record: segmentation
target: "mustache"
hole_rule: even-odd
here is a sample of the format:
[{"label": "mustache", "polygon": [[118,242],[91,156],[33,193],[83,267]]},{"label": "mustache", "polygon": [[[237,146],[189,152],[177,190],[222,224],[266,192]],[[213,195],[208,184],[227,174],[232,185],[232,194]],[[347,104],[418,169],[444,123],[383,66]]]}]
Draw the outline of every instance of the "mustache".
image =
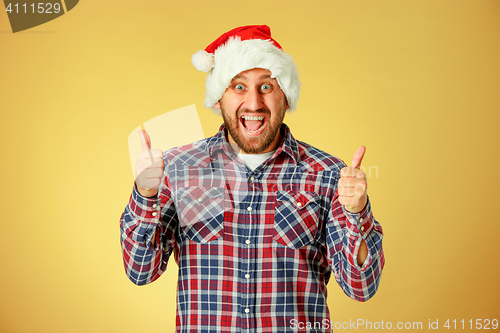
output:
[{"label": "mustache", "polygon": [[262,107],[262,108],[256,110],[252,110],[247,108],[238,109],[237,114],[238,119],[243,113],[248,114],[262,114],[271,115],[271,111],[266,107]]}]

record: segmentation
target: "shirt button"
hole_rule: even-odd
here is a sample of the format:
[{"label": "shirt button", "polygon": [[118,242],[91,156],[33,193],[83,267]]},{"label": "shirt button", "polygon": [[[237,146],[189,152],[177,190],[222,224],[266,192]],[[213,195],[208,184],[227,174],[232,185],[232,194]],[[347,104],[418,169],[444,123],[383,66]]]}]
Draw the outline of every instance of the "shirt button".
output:
[{"label": "shirt button", "polygon": [[157,214],[158,213],[154,212],[153,211],[152,216],[156,216]]},{"label": "shirt button", "polygon": [[302,205],[301,201],[300,203],[299,201],[297,204],[298,207],[301,207]]},{"label": "shirt button", "polygon": [[250,277],[250,274],[246,274],[245,277],[247,279],[251,278]]},{"label": "shirt button", "polygon": [[201,197],[197,199],[200,203],[203,199]]},{"label": "shirt button", "polygon": [[157,204],[153,204],[153,206],[151,207],[156,208],[157,206]]},{"label": "shirt button", "polygon": [[365,231],[363,230],[365,229],[363,225],[361,228],[361,231]]},{"label": "shirt button", "polygon": [[252,211],[252,207],[250,206],[248,207],[247,208],[247,209],[249,212]]},{"label": "shirt button", "polygon": [[251,242],[248,238],[245,242],[248,246]]},{"label": "shirt button", "polygon": [[362,223],[363,222],[363,218],[360,218],[359,221],[359,223]]},{"label": "shirt button", "polygon": [[247,314],[251,311],[250,310],[249,308],[245,308],[244,312],[245,310],[245,314],[246,312]]},{"label": "shirt button", "polygon": [[250,178],[250,181],[252,181],[252,183],[255,179],[252,175]]}]

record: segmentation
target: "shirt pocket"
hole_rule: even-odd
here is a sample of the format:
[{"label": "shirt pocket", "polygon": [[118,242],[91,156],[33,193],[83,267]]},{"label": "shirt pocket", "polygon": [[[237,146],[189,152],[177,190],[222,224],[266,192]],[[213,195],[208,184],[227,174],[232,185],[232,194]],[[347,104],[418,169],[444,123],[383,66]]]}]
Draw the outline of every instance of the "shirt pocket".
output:
[{"label": "shirt pocket", "polygon": [[274,219],[274,240],[281,244],[294,249],[298,249],[309,244],[314,241],[318,230],[319,214],[319,197],[316,193],[301,191],[297,192],[287,191],[278,191],[277,194]]},{"label": "shirt pocket", "polygon": [[188,238],[199,243],[206,243],[218,238],[224,233],[224,189],[215,187],[211,188],[199,187],[190,187],[182,190],[178,203],[177,212],[179,216],[181,229]]}]

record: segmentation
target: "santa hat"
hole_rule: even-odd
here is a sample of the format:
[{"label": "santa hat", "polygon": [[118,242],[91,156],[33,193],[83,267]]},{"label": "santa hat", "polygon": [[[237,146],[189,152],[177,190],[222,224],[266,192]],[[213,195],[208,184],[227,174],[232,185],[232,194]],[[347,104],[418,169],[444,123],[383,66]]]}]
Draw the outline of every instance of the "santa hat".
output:
[{"label": "santa hat", "polygon": [[265,25],[253,25],[236,28],[222,35],[204,50],[200,50],[192,56],[192,62],[196,69],[203,72],[207,72],[205,105],[220,113],[215,107],[234,77],[238,74],[249,69],[258,68],[268,69],[271,73],[271,77],[276,79],[286,98],[290,110],[295,110],[300,90],[300,84],[296,67],[291,56],[285,53],[282,48],[271,36],[270,28]]}]

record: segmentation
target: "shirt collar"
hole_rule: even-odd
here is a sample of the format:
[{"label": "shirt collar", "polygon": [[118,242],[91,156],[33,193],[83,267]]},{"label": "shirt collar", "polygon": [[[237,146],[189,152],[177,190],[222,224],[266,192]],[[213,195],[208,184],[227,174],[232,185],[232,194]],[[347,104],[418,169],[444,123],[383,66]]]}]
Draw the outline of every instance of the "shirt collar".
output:
[{"label": "shirt collar", "polygon": [[[299,158],[300,158],[299,154],[298,143],[291,133],[290,129],[287,125],[283,123],[280,129],[281,133],[284,137],[281,143],[273,157],[276,158],[279,154],[283,152],[289,155],[294,161],[296,165],[300,162]],[[232,157],[234,156],[234,152],[229,143],[225,134],[225,126],[226,125],[222,124],[219,129],[218,133],[212,137],[208,138],[207,145],[208,153],[213,160],[215,153],[221,150],[227,155]]]}]

